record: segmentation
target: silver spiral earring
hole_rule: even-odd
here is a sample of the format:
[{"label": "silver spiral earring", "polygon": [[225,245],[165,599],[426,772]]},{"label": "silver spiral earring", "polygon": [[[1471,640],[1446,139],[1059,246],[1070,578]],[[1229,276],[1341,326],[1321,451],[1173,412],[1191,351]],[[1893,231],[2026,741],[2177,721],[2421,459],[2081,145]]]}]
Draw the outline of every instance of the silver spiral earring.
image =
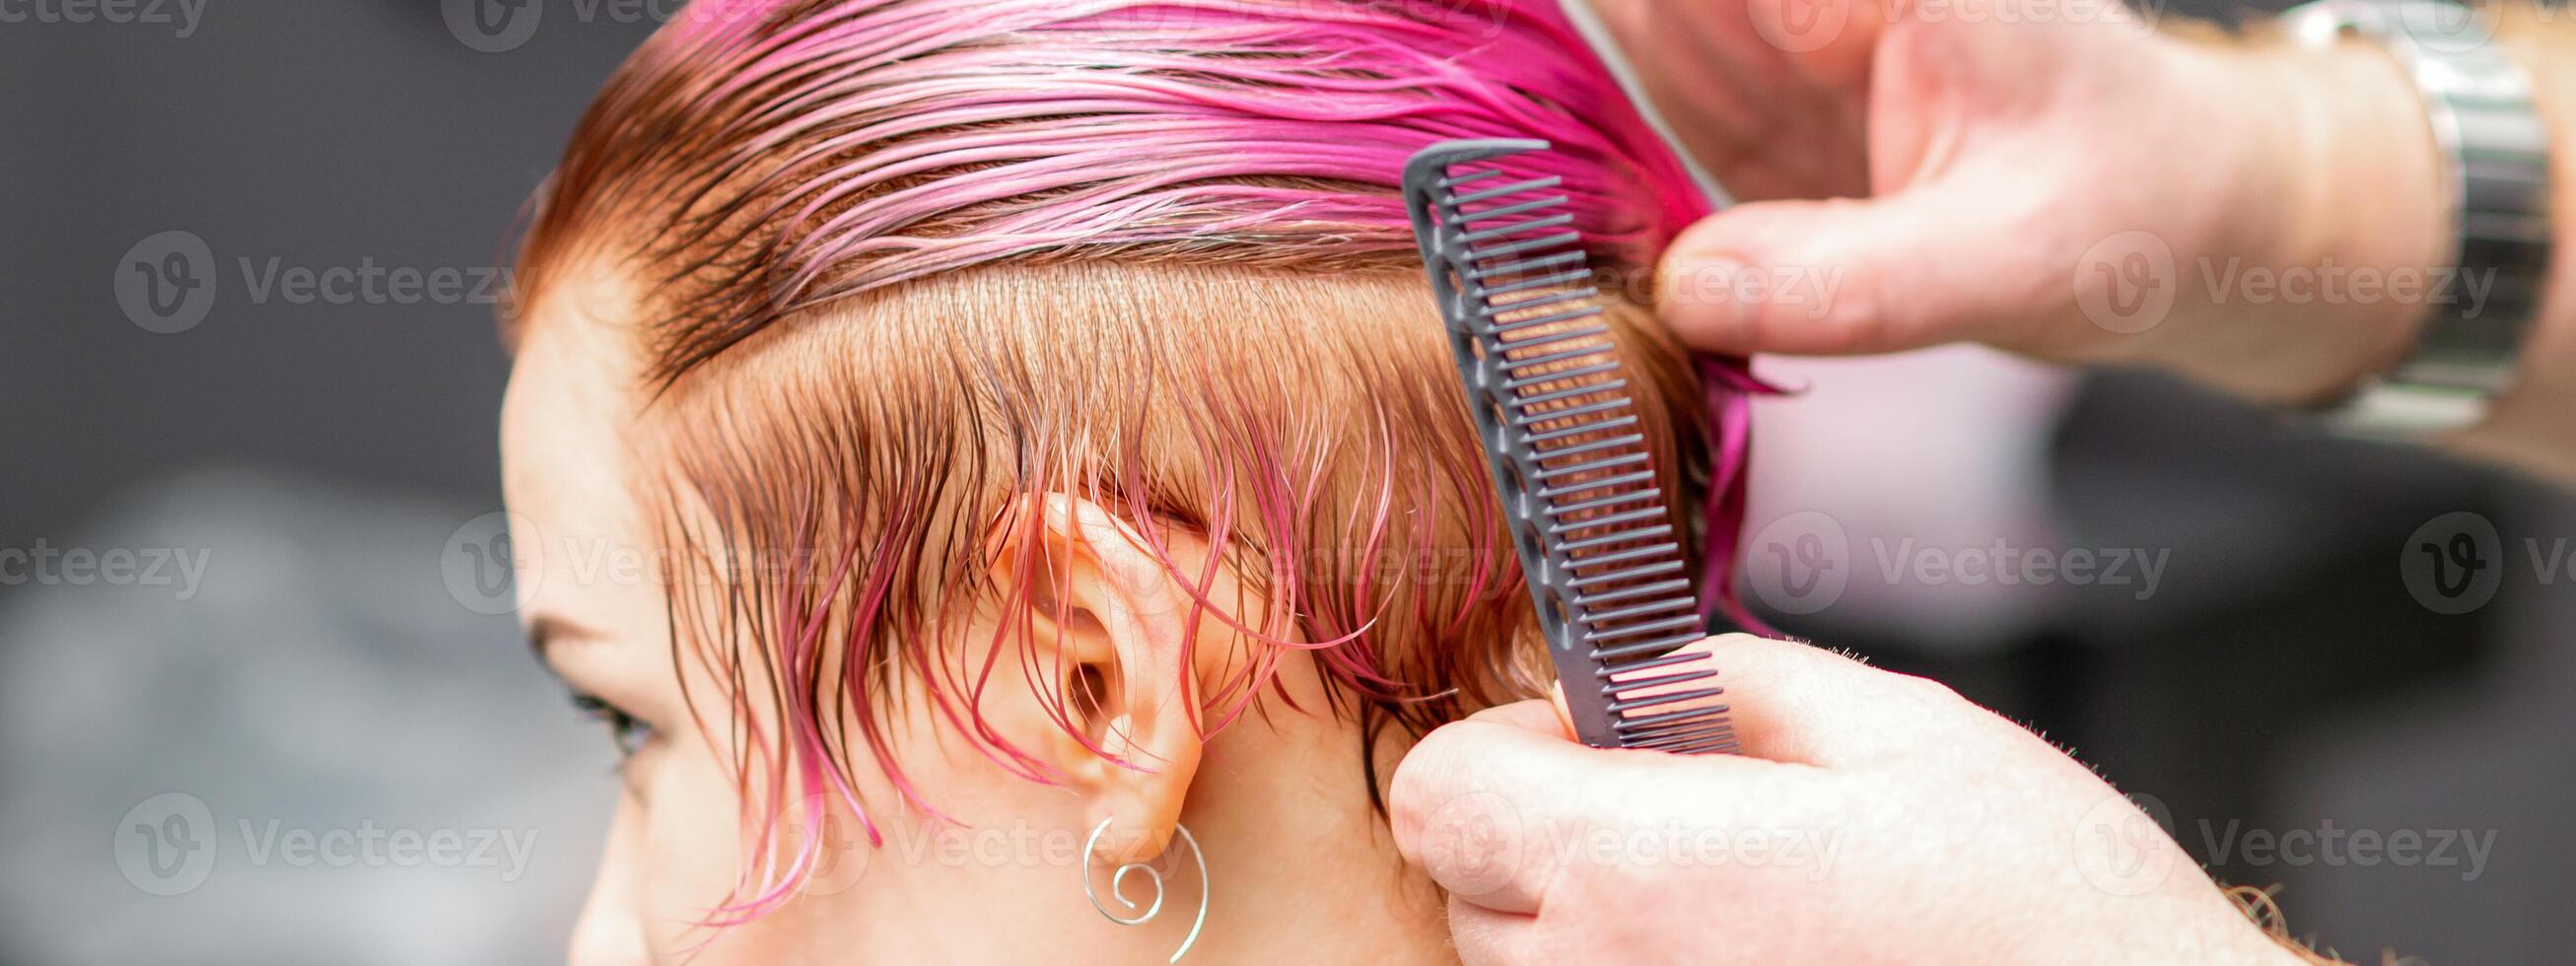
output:
[{"label": "silver spiral earring", "polygon": [[[1151,901],[1142,912],[1123,917],[1107,908],[1098,897],[1092,881],[1091,868],[1097,842],[1110,826],[1111,820],[1106,818],[1091,833],[1084,847],[1080,872],[1086,897],[1097,911],[1112,922],[1129,926],[1146,924],[1158,916],[1166,896],[1162,873],[1147,862],[1126,863],[1117,866],[1111,876],[1111,896],[1128,910],[1135,910],[1138,904],[1124,895],[1123,885],[1129,875],[1140,871],[1151,881],[1153,892]],[[1176,964],[1195,942],[1205,921],[1209,895],[1207,871],[1203,853],[1187,827],[1176,822],[1175,828],[1181,840],[1187,844],[1199,871],[1202,895],[1197,915],[1190,932],[1168,961]]]}]

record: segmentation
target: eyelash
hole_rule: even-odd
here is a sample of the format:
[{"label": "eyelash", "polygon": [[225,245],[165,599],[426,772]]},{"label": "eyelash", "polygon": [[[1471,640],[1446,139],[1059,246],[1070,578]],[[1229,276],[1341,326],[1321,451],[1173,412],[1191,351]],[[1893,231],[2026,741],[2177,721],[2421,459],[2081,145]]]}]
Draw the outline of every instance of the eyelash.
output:
[{"label": "eyelash", "polygon": [[605,700],[589,694],[574,692],[570,698],[574,708],[586,718],[606,725],[617,748],[621,762],[637,753],[655,734],[653,726]]}]

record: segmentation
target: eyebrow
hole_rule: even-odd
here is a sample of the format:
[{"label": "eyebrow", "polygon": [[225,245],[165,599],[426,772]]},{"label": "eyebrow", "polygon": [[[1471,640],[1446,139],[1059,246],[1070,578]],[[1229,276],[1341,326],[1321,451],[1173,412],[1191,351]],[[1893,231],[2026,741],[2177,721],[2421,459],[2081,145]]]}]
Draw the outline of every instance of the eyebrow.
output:
[{"label": "eyebrow", "polygon": [[551,670],[554,666],[549,657],[550,649],[557,643],[564,640],[597,639],[598,633],[589,628],[555,615],[539,615],[530,622],[526,635],[529,650],[539,663]]}]

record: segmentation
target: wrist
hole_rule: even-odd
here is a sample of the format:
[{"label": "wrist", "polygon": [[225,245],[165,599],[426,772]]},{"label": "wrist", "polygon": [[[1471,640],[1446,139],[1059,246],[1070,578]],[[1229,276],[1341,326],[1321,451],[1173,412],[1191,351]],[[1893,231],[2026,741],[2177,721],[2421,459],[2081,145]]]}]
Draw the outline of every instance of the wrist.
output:
[{"label": "wrist", "polygon": [[2505,54],[2531,76],[2533,103],[2549,138],[2553,250],[2544,288],[2524,344],[2514,384],[2498,398],[2489,420],[2445,441],[2462,452],[2516,466],[2567,482],[2576,483],[2576,408],[2567,401],[2576,398],[2576,304],[2556,281],[2576,273],[2576,242],[2562,213],[2576,211],[2576,108],[2576,70],[2569,69],[2570,33],[2564,25],[2538,21],[2524,8],[2508,6],[2491,10],[2500,20],[2497,38]]},{"label": "wrist", "polygon": [[2261,44],[2258,68],[2274,75],[2277,104],[2247,97],[2247,106],[2274,135],[2272,207],[2287,214],[2268,243],[2273,263],[2349,280],[2303,308],[2312,315],[2296,330],[2309,333],[2301,364],[2283,366],[2276,402],[2309,403],[2331,399],[2404,360],[2416,345],[2439,300],[2457,297],[2455,235],[2439,149],[2419,93],[2399,62],[2374,42],[2359,38],[2312,50],[2275,37]]}]

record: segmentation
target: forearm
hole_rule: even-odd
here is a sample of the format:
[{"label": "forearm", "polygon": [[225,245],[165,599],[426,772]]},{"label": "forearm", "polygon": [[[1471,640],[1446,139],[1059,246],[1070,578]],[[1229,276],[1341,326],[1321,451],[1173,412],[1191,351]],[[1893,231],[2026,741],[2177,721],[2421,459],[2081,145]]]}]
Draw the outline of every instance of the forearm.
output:
[{"label": "forearm", "polygon": [[[2239,251],[2271,254],[2253,262],[2323,274],[2336,267],[2376,269],[2384,285],[2368,295],[2350,289],[2314,307],[2330,314],[2335,337],[2314,341],[2296,358],[2277,359],[2280,378],[2247,393],[2261,401],[2297,407],[2334,400],[2366,377],[2398,365],[2415,345],[2431,314],[2442,263],[2451,259],[2440,188],[2442,158],[2413,83],[2395,60],[2371,43],[2356,40],[2322,49],[2304,47],[2275,31],[2265,29],[2237,50],[2252,62],[2259,90],[2280,90],[2279,98],[2233,95],[2241,129],[2256,132],[2254,192],[2288,215],[2276,220],[2249,217]],[[2221,299],[2224,312],[2289,314],[2239,296]]]}]

